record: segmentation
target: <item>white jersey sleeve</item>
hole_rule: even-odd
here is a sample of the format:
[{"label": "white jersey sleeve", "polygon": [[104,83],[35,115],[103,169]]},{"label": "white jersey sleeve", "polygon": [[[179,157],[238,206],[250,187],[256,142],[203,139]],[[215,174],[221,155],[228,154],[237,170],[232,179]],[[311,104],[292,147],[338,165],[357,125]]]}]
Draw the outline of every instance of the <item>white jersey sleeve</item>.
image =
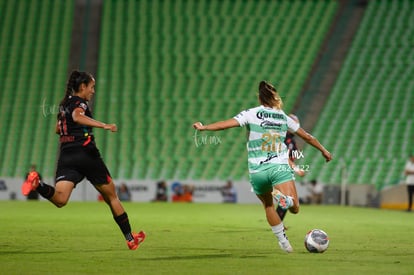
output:
[{"label": "white jersey sleeve", "polygon": [[287,125],[290,131],[295,132],[300,128],[300,124],[298,123],[288,116],[287,117]]},{"label": "white jersey sleeve", "polygon": [[235,119],[239,122],[240,126],[241,128],[249,123],[249,117],[251,116],[250,111],[250,109],[248,109],[241,112],[233,118]]}]

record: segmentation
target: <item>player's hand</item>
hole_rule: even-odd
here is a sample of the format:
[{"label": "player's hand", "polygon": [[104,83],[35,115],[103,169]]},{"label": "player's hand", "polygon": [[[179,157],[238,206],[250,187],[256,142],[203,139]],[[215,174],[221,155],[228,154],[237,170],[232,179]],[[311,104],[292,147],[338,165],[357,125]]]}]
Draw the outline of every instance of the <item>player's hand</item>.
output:
[{"label": "player's hand", "polygon": [[303,177],[305,176],[305,171],[302,169],[297,168],[299,169],[294,169],[295,172],[298,176]]},{"label": "player's hand", "polygon": [[193,128],[197,130],[204,130],[205,128],[205,127],[201,122],[197,122],[193,124]]},{"label": "player's hand", "polygon": [[326,162],[328,162],[332,160],[332,156],[330,152],[325,150],[325,151],[322,152],[323,157],[325,158]]},{"label": "player's hand", "polygon": [[104,129],[106,130],[110,130],[112,132],[117,132],[118,128],[117,130],[117,125],[115,124],[105,124]]}]

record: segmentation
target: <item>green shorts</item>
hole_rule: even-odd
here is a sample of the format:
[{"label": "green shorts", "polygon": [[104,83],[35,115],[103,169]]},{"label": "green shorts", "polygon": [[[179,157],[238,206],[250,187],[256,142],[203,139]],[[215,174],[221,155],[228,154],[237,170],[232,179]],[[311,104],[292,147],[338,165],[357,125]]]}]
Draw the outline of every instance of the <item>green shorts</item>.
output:
[{"label": "green shorts", "polygon": [[294,180],[294,172],[288,164],[276,164],[267,169],[260,172],[250,174],[250,183],[252,186],[255,193],[260,195],[269,192],[273,191],[273,186],[289,181]]}]

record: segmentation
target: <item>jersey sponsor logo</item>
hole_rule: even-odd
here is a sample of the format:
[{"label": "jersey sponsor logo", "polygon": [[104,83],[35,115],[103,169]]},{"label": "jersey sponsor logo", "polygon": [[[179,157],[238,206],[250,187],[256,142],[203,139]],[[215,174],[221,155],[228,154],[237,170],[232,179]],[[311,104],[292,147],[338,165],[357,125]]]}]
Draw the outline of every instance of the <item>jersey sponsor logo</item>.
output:
[{"label": "jersey sponsor logo", "polygon": [[262,122],[261,122],[260,126],[265,129],[274,129],[281,130],[281,128],[282,124],[269,121],[265,120]]},{"label": "jersey sponsor logo", "polygon": [[267,118],[278,119],[284,120],[286,119],[284,115],[272,112],[269,112],[262,110],[256,113],[257,118],[262,120]]},{"label": "jersey sponsor logo", "polygon": [[270,152],[268,152],[267,157],[267,158],[259,163],[260,165],[264,163],[269,162],[274,158],[276,158],[280,155]]},{"label": "jersey sponsor logo", "polygon": [[60,138],[60,142],[62,143],[73,142],[75,141],[75,137],[73,136],[61,136]]},{"label": "jersey sponsor logo", "polygon": [[278,152],[280,153],[274,152],[268,152],[267,155],[266,159],[263,160],[259,162],[259,165],[263,165],[261,164],[272,162],[273,159],[278,158],[288,158],[287,151],[284,152]]}]

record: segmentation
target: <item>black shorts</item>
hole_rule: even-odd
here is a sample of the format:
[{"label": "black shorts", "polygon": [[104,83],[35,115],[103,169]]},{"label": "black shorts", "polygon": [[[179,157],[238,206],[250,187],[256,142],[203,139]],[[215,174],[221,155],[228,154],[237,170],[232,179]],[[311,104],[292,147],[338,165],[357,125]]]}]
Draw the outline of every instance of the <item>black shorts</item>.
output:
[{"label": "black shorts", "polygon": [[102,158],[101,158],[99,150],[94,146],[89,146],[83,147],[66,148],[60,150],[56,173],[55,182],[58,182],[63,180],[72,182],[76,185],[86,177],[93,185],[106,184],[112,181],[110,174]]}]

